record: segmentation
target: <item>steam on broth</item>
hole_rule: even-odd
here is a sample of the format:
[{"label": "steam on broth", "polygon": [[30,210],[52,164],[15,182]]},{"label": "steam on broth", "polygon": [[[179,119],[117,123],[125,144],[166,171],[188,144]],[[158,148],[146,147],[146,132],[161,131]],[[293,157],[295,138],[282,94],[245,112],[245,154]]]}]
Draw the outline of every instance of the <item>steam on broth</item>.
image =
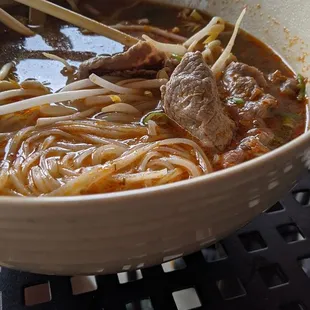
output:
[{"label": "steam on broth", "polygon": [[[44,24],[30,27],[30,33],[22,27],[23,35],[3,26],[0,31],[2,41],[0,83],[0,194],[19,196],[57,196],[104,193],[162,185],[199,176],[236,165],[264,154],[288,142],[303,133],[305,129],[306,108],[305,79],[300,75],[295,75],[276,54],[260,41],[239,29],[244,10],[233,28],[219,17],[211,17],[199,11],[166,6],[141,1],[111,4],[108,11],[97,1],[79,1],[76,5],[70,0],[73,9],[138,38],[139,42],[134,46],[126,47],[109,39],[78,28],[48,16],[42,19]],[[18,5],[13,11],[18,20],[28,24],[28,8]],[[70,7],[67,1],[59,4]]]}]

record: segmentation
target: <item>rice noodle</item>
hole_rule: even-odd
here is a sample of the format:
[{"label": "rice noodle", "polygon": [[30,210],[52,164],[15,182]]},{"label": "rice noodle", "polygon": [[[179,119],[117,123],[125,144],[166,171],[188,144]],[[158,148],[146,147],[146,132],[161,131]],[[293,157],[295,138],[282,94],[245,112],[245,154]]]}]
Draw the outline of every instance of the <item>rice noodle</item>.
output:
[{"label": "rice noodle", "polygon": [[[0,115],[3,115],[20,111],[50,103],[57,102],[82,99],[90,96],[94,96],[106,94],[108,91],[104,89],[95,89],[91,90],[81,90],[51,94],[46,95],[34,98],[28,99],[23,100],[2,106],[0,106]],[[0,101],[1,99],[1,95],[4,93],[0,93]],[[23,91],[29,91],[28,89]]]},{"label": "rice noodle", "polygon": [[127,25],[119,24],[112,27],[114,28],[121,31],[129,31],[147,33],[151,33],[165,38],[169,40],[172,40],[176,42],[181,43],[185,42],[186,38],[182,36],[173,33],[159,28],[147,25]]},{"label": "rice noodle", "polygon": [[183,158],[179,156],[173,155],[168,158],[163,158],[160,160],[165,161],[166,161],[172,164],[180,166],[185,168],[189,173],[192,177],[197,177],[201,175],[202,175],[202,173],[195,164],[191,161]]},{"label": "rice noodle", "polygon": [[51,143],[52,145],[56,138],[54,137],[56,136],[49,136],[51,137],[47,137],[41,145],[40,144],[39,151],[46,150],[49,146],[50,148]]},{"label": "rice noodle", "polygon": [[93,153],[96,149],[96,147],[91,147],[91,148],[84,150],[80,151],[78,156],[75,155],[74,157],[73,164],[75,168],[79,168],[83,166],[83,161]]},{"label": "rice noodle", "polygon": [[184,41],[183,46],[187,48],[196,41],[198,42],[202,40],[204,38],[212,33],[212,28],[216,25],[220,24],[224,25],[225,23],[223,19],[219,17],[213,17],[209,23],[208,25],[207,25],[202,29],[191,37],[185,42]]},{"label": "rice noodle", "polygon": [[18,192],[22,194],[22,195],[31,196],[32,196],[31,192],[27,189],[23,182],[19,179],[17,175],[17,171],[11,168],[9,176],[11,182]]},{"label": "rice noodle", "polygon": [[229,58],[237,36],[241,23],[246,12],[246,8],[244,8],[239,17],[235,25],[235,27],[233,33],[229,42],[222,54],[216,62],[212,67],[212,70],[215,76],[217,76],[222,72],[225,67],[227,59]]},{"label": "rice noodle", "polygon": [[127,183],[145,182],[146,181],[148,180],[159,179],[167,175],[168,171],[167,169],[162,169],[164,170],[155,171],[151,171],[143,172],[132,174],[118,174],[112,177],[115,179],[121,180]]},{"label": "rice noodle", "polygon": [[190,160],[194,158],[188,152],[182,148],[181,149],[176,146],[178,145],[173,145],[171,146],[162,146],[157,148],[157,152],[158,150],[159,152],[171,155],[176,155],[182,157],[183,157]]},{"label": "rice noodle", "polygon": [[152,158],[157,157],[161,157],[161,154],[160,153],[156,151],[152,151],[145,155],[138,168],[138,171],[145,171],[146,169],[146,167],[148,163]]},{"label": "rice noodle", "polygon": [[81,119],[89,116],[94,114],[97,110],[96,108],[92,108],[83,112],[78,112],[74,114],[70,115],[55,117],[43,118],[39,118],[37,121],[36,125],[39,126],[46,126],[54,123],[57,122],[68,120],[70,120]]},{"label": "rice noodle", "polygon": [[[69,181],[62,187],[48,194],[48,196],[61,196],[82,194],[81,193],[94,184],[97,184],[100,180],[101,185],[108,181],[109,177],[114,173],[128,166],[132,163],[136,161],[142,156],[158,146],[165,145],[169,145],[179,143],[194,146],[194,149],[200,150],[196,143],[190,140],[177,138],[175,139],[171,139],[159,141],[149,144],[140,146],[124,153],[122,156],[103,165],[97,166],[83,173],[74,179]],[[202,171],[200,170],[190,161],[177,156],[172,156],[166,159],[169,162],[183,167],[193,176],[197,176],[202,174]]]},{"label": "rice noodle", "polygon": [[172,44],[159,42],[152,39],[146,35],[142,35],[142,37],[143,39],[151,44],[157,49],[160,51],[167,53],[180,55],[184,55],[187,51],[187,50],[184,46],[177,44]]},{"label": "rice noodle", "polygon": [[121,156],[126,150],[126,148],[114,145],[105,145],[96,149],[96,150],[92,155],[92,164],[93,166],[102,164],[102,160],[108,155],[114,154],[114,158]]},{"label": "rice noodle", "polygon": [[0,70],[0,81],[5,79],[6,78],[13,67],[15,65],[11,62],[8,63],[2,66],[2,68]]},{"label": "rice noodle", "polygon": [[99,144],[112,144],[123,148],[128,149],[128,146],[120,141],[114,140],[108,138],[98,137],[91,134],[81,134],[82,137],[88,141],[92,143]]},{"label": "rice noodle", "polygon": [[36,34],[12,16],[0,8],[0,22],[1,22],[11,29],[23,35],[28,36],[32,36]]},{"label": "rice noodle", "polygon": [[184,173],[182,169],[180,168],[175,168],[175,169],[169,172],[168,173],[165,177],[161,178],[156,184],[157,185],[161,185],[173,182],[175,182],[177,179],[179,177]]}]

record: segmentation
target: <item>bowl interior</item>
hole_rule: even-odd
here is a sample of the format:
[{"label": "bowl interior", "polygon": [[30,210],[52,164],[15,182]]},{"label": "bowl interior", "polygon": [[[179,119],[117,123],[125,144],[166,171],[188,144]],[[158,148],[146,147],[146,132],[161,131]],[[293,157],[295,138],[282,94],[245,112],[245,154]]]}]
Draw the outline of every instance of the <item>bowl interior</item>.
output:
[{"label": "bowl interior", "polygon": [[[310,46],[305,42],[310,42],[310,33],[308,30],[308,16],[310,13],[310,2],[302,3],[298,0],[277,0],[271,1],[265,0],[261,0],[259,4],[256,0],[236,0],[214,1],[190,0],[151,0],[154,2],[174,5],[186,7],[198,8],[211,14],[220,16],[229,22],[234,23],[245,5],[248,9],[242,27],[244,29],[265,43],[278,53],[296,73],[301,73],[310,79]],[[0,0],[0,6],[6,7],[8,5],[13,5],[13,2],[9,0]],[[127,194],[120,193],[116,193],[111,195],[106,195],[110,198],[116,196],[120,197]],[[245,163],[246,167],[255,163],[256,159],[249,163]],[[244,164],[234,167],[241,171]],[[142,189],[141,192],[151,191],[154,189]],[[307,84],[308,93],[310,93],[309,83]],[[308,109],[308,120],[309,118],[309,107]],[[188,184],[194,180],[189,180]],[[213,175],[219,175],[217,172]],[[281,10],[277,9],[281,6]],[[310,136],[310,133],[305,134]]]}]

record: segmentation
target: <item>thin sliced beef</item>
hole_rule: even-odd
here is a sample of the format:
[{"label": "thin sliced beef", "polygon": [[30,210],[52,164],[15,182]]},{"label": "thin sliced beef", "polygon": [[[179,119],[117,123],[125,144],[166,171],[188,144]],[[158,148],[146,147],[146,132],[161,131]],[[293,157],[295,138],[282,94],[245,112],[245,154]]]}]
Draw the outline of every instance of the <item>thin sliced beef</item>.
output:
[{"label": "thin sliced beef", "polygon": [[251,136],[244,138],[236,149],[229,151],[220,156],[220,160],[222,161],[221,167],[226,168],[231,167],[259,156],[267,153],[271,150],[265,146],[263,140],[265,136],[259,135],[254,135],[256,136]]},{"label": "thin sliced beef", "polygon": [[163,65],[166,58],[165,54],[160,52],[150,44],[144,41],[140,41],[126,51],[122,53],[111,56],[98,56],[90,59],[82,63],[79,68],[79,78],[87,78],[91,73],[95,73],[99,75],[109,74],[112,72],[118,72],[120,76],[140,76],[150,76],[157,72]]},{"label": "thin sliced beef", "polygon": [[220,100],[215,78],[210,68],[204,61],[201,52],[187,53],[174,71],[167,85],[162,87],[162,98],[164,110],[168,116],[193,136],[200,140],[202,145],[209,148],[220,151],[224,150],[227,145],[230,144],[234,134],[235,124],[226,114],[222,103]]},{"label": "thin sliced beef", "polygon": [[285,95],[290,97],[290,98],[295,100],[299,93],[300,89],[298,86],[298,81],[295,79],[285,76],[278,70],[276,70],[276,71],[268,76],[268,80],[272,83],[272,85],[280,90],[281,94],[285,96]]},{"label": "thin sliced beef", "polygon": [[271,116],[271,113],[279,104],[275,97],[274,97],[267,92],[268,85],[263,73],[256,68],[239,62],[232,62],[226,69],[223,75],[223,78],[220,85],[221,93],[224,98],[232,97],[233,98],[240,98],[244,100],[244,105],[240,108],[239,113],[240,117],[246,119],[250,119],[258,117],[263,118],[267,118]]}]

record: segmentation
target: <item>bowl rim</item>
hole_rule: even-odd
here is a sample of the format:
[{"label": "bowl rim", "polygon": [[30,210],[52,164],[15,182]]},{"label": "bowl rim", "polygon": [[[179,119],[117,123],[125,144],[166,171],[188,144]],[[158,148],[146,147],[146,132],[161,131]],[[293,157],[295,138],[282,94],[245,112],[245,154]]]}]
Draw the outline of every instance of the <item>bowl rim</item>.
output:
[{"label": "bowl rim", "polygon": [[[206,183],[206,184],[235,176],[243,172],[253,170],[266,163],[267,162],[276,160],[278,156],[282,156],[296,148],[309,144],[309,150],[310,148],[310,129],[300,136],[275,150],[256,158],[229,168],[214,172],[194,178],[169,184],[145,188],[109,193],[92,194],[71,196],[45,197],[46,196],[31,197],[0,196],[0,207],[14,204],[14,207],[46,207],[46,204],[50,206],[56,203],[61,203],[62,207],[65,206],[71,207],[75,205],[74,203],[91,202],[97,202],[108,203],[112,201],[120,203],[127,200],[129,198],[133,198],[137,200],[153,195],[173,194],[181,190],[189,190],[199,184]],[[62,204],[69,202],[71,204]]]}]

